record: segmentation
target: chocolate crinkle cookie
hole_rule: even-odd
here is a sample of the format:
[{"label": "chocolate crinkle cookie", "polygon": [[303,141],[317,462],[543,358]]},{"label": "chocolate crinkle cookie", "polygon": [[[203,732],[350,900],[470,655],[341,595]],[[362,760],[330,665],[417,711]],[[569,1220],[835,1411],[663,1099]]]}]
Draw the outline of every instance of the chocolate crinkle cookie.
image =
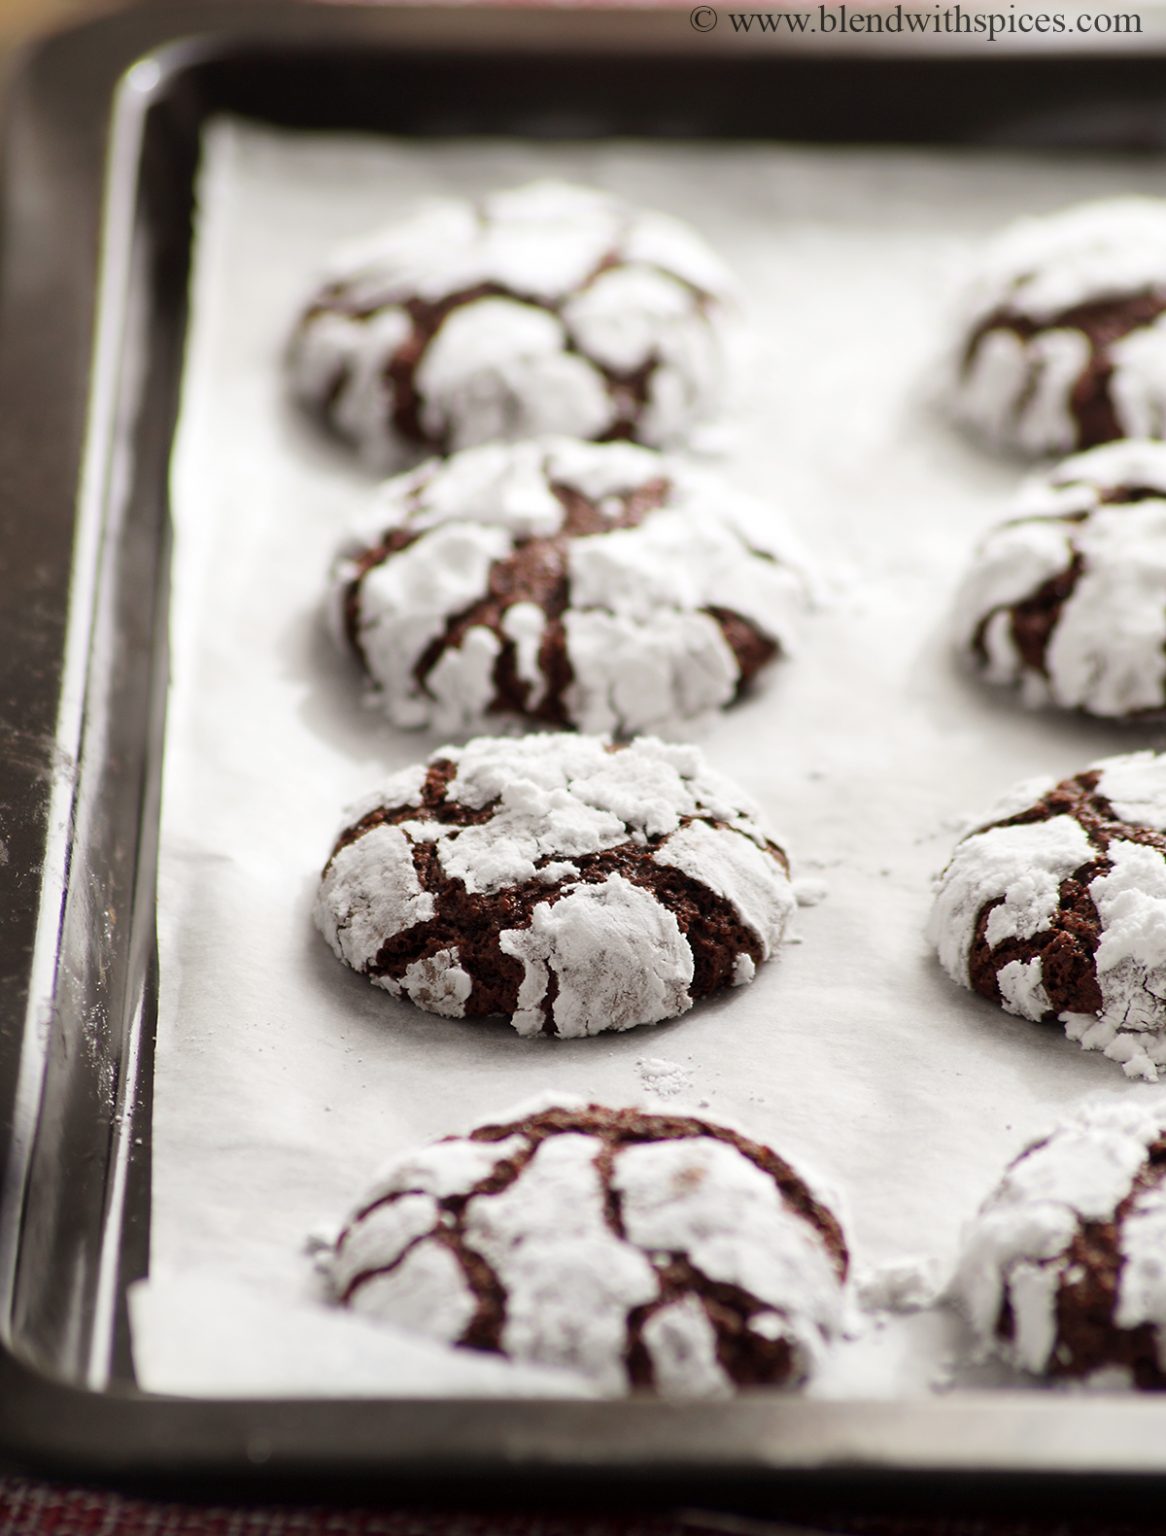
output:
[{"label": "chocolate crinkle cookie", "polygon": [[381,487],[371,516],[343,548],[334,568],[330,609],[335,630],[371,682],[373,699],[397,726],[470,733],[488,726],[490,715],[523,716],[549,725],[628,735],[647,730],[668,733],[731,702],[770,659],[788,650],[807,594],[803,567],[763,509],[707,471],[638,446],[548,439],[512,445],[484,445],[396,477]]},{"label": "chocolate crinkle cookie", "polygon": [[522,1035],[585,1036],[673,1018],[713,991],[748,982],[778,943],[795,904],[785,854],[762,830],[743,794],[707,766],[698,750],[643,737],[622,748],[571,733],[477,739],[394,776],[378,793],[351,810],[322,876],[315,921],[339,958],[392,995],[404,995],[425,1011],[461,1018],[503,1014]]},{"label": "chocolate crinkle cookie", "polygon": [[1141,719],[1166,710],[1166,443],[1124,440],[1071,458],[1050,475],[1029,484],[1018,499],[1014,517],[992,530],[980,545],[954,603],[956,643],[971,666],[991,683],[1018,686],[1029,703],[1054,705],[1112,719]]},{"label": "chocolate crinkle cookie", "polygon": [[1088,1101],[1008,1167],[1003,1179],[965,1231],[954,1290],[982,1345],[1023,1371],[1062,1380],[1085,1379],[1096,1385],[1162,1390],[1166,1382],[1166,1105],[1161,1099],[1149,1102]]},{"label": "chocolate crinkle cookie", "polygon": [[1147,751],[1103,760],[1069,780],[1021,783],[996,809],[988,824],[964,837],[940,878],[929,930],[943,968],[955,980],[1014,1014],[1036,1021],[1060,1022],[1071,1039],[1122,1064],[1127,1075],[1155,1080],[1166,1058],[1166,755]]},{"label": "chocolate crinkle cookie", "polygon": [[732,283],[725,268],[695,232],[670,216],[637,210],[602,192],[555,182],[540,182],[471,202],[436,202],[344,254],[307,304],[293,334],[288,363],[294,393],[304,405],[381,468],[403,467],[423,454],[553,433],[597,440],[628,438],[655,445],[677,444],[722,412],[735,330]]},{"label": "chocolate crinkle cookie", "polygon": [[675,1398],[725,1397],[739,1387],[797,1385],[809,1375],[839,1323],[849,1254],[837,1219],[781,1156],[732,1129],[682,1114],[656,1114],[553,1098],[407,1154],[388,1167],[352,1215],[336,1243],[329,1267],[335,1298],[360,1314],[453,1344],[578,1373],[607,1395],[639,1391]]},{"label": "chocolate crinkle cookie", "polygon": [[990,244],[964,298],[952,401],[955,414],[988,440],[1035,455],[1069,451],[1124,437],[1163,437],[1166,425],[1166,200],[1130,197],[1087,204],[1015,224]]}]

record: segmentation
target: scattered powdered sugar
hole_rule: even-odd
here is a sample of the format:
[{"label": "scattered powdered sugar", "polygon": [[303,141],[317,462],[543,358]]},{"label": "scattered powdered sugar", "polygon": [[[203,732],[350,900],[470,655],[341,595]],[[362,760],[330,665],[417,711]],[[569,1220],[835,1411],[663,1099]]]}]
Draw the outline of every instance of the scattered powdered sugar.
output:
[{"label": "scattered powdered sugar", "polygon": [[582,1100],[551,1095],[473,1132],[419,1149],[388,1167],[361,1202],[335,1243],[329,1275],[334,1297],[366,1316],[464,1346],[576,1372],[610,1395],[641,1387],[672,1398],[725,1397],[737,1384],[802,1382],[809,1374],[842,1321],[845,1250],[833,1220],[782,1160],[731,1130],[706,1121],[587,1106]]},{"label": "scattered powdered sugar", "polygon": [[551,180],[485,196],[477,204],[438,201],[338,254],[324,283],[310,299],[294,333],[288,364],[293,392],[376,465],[398,468],[425,449],[451,451],[481,443],[563,433],[582,438],[633,437],[655,445],[679,444],[719,414],[737,348],[732,278],[694,230],[665,215],[639,211],[602,192]]},{"label": "scattered powdered sugar", "polygon": [[[791,653],[808,596],[804,558],[771,513],[706,469],[629,444],[592,444],[553,438],[511,445],[491,444],[428,463],[379,487],[371,512],[343,547],[333,569],[328,619],[341,644],[355,651],[375,692],[375,701],[397,726],[469,733],[502,710],[593,731],[669,731],[726,706],[770,652]],[[747,627],[762,654],[743,665],[727,619]],[[584,497],[592,515],[583,529],[570,523],[570,497]]]},{"label": "scattered powdered sugar", "polygon": [[[731,783],[709,768],[698,749],[643,737],[620,749],[596,738],[561,733],[512,739],[482,738],[438,752],[424,771],[440,784],[441,804],[418,807],[416,775],[396,776],[391,787],[410,790],[405,804],[366,796],[357,819],[347,819],[321,881],[315,921],[338,957],[395,996],[403,994],[427,1011],[454,1017],[506,1012],[518,1033],[579,1037],[677,1017],[697,998],[695,954],[702,956],[704,988],[745,985],[781,940],[795,902],[783,853],[763,832],[752,806]],[[687,914],[682,927],[673,908],[679,902]]]},{"label": "scattered powdered sugar", "polygon": [[660,1098],[673,1098],[687,1093],[691,1087],[693,1074],[692,1069],[669,1059],[660,1057],[641,1057],[636,1059],[636,1070],[645,1092]]},{"label": "scattered powdered sugar", "polygon": [[855,1279],[855,1297],[858,1305],[864,1312],[872,1314],[908,1314],[934,1307],[944,1294],[947,1281],[939,1261],[933,1256],[923,1257],[906,1257],[889,1261],[875,1268],[859,1272]]},{"label": "scattered powdered sugar", "polygon": [[992,683],[1018,686],[1029,703],[1050,703],[1108,718],[1123,718],[1166,708],[1166,445],[1143,442],[1112,444],[1071,458],[1050,475],[1032,481],[1021,490],[1014,516],[984,538],[955,598],[953,627],[956,643],[970,665]]},{"label": "scattered powdered sugar", "polygon": [[[1166,1380],[1163,1327],[1166,1323],[1166,1193],[1161,1182],[1160,1150],[1166,1130],[1166,1107],[1160,1098],[1150,1101],[1090,1099],[1015,1160],[965,1232],[953,1291],[982,1343],[1027,1372],[1088,1376],[1094,1384],[1120,1366],[1128,1386],[1128,1360],[1144,1351],[1122,1343],[1121,1334],[1147,1325],[1153,1330],[1151,1352],[1141,1368]],[[1081,1248],[1072,1247],[1086,1226],[1098,1235]],[[1098,1266],[1094,1290],[1090,1290],[1092,1265]]]}]

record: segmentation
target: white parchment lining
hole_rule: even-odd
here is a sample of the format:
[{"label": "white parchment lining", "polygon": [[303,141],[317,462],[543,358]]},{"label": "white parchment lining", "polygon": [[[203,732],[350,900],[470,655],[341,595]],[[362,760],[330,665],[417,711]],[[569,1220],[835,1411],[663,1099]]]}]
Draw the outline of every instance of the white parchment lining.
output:
[{"label": "white parchment lining", "polygon": [[[144,1385],[177,1392],[499,1390],[497,1363],[418,1354],[389,1335],[355,1348],[351,1334],[376,1329],[318,1308],[304,1234],[344,1212],[385,1157],[553,1087],[616,1102],[687,1103],[733,1119],[840,1190],[855,1262],[868,1269],[912,1256],[948,1261],[961,1225],[1020,1145],[1087,1092],[1153,1093],[1050,1031],[1009,1017],[946,981],[922,939],[931,875],[943,864],[960,824],[1019,776],[1070,773],[1101,754],[1147,745],[1148,734],[1029,712],[960,676],[941,633],[949,592],[978,533],[998,517],[1020,470],[964,443],[927,404],[934,357],[946,340],[945,293],[968,250],[1006,219],[1092,196],[1161,188],[1159,162],[641,143],[406,142],[284,133],[218,122],[206,134],[183,407],[173,472],[174,615],[159,904],[162,987],[155,1086],[152,1281],[135,1296],[135,1356]],[[428,754],[436,737],[395,732],[362,707],[353,669],[324,636],[318,609],[332,548],[369,493],[370,478],[292,414],[281,397],[280,356],[289,325],[326,252],[427,196],[514,185],[541,173],[582,180],[691,219],[742,276],[758,356],[727,470],[784,514],[814,553],[832,594],[796,657],[703,738],[709,756],[753,792],[790,851],[795,875],[826,893],[796,917],[797,936],[750,986],[700,1006],[676,1023],[582,1041],[521,1040],[504,1025],[440,1020],[384,995],[338,964],[310,924],[311,896],[343,807],[390,770]],[[841,1395],[925,1391],[952,1340],[951,1323],[924,1316],[843,1347],[818,1390]],[[651,1082],[684,1097],[650,1097]]]}]

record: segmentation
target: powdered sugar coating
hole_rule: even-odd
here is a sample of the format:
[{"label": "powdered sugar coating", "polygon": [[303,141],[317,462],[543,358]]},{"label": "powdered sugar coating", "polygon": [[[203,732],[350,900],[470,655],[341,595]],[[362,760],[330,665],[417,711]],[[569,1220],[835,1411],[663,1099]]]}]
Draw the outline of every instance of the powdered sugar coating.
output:
[{"label": "powdered sugar coating", "polygon": [[1162,345],[1166,304],[1166,200],[1126,197],[1076,206],[1053,215],[1019,221],[989,244],[963,297],[959,321],[959,351],[953,370],[952,402],[956,415],[990,441],[1034,454],[1060,452],[1128,436],[1160,436],[1166,426],[1166,373]]},{"label": "powdered sugar coating", "polygon": [[836,1219],[781,1157],[725,1126],[683,1115],[606,1108],[556,1095],[535,1110],[519,1111],[408,1155],[387,1168],[350,1218],[329,1266],[335,1296],[356,1311],[454,1343],[577,1372],[612,1396],[640,1389],[673,1398],[725,1397],[741,1385],[790,1385],[806,1380],[840,1322],[848,1253]]},{"label": "powdered sugar coating", "polygon": [[1071,780],[1025,785],[983,828],[964,837],[940,878],[928,929],[943,968],[956,981],[999,1003],[1007,1011],[1036,1021],[1059,1020],[1070,1038],[1120,1063],[1128,1076],[1155,1080],[1166,1059],[1166,755],[1146,751],[1100,761]]},{"label": "powdered sugar coating", "polygon": [[642,731],[673,733],[681,725],[726,705],[773,655],[790,652],[806,599],[806,582],[796,553],[768,512],[712,474],[673,457],[628,444],[592,444],[555,438],[512,445],[491,444],[428,463],[381,486],[370,516],[346,543],[333,569],[331,625],[359,660],[385,713],[400,727],[432,726],[449,733],[480,731],[498,713],[522,714],[548,724],[629,735]]},{"label": "powdered sugar coating", "polygon": [[1166,1263],[1163,1259],[1166,1219],[1166,1105],[1160,1099],[1131,1103],[1100,1099],[1088,1101],[1011,1164],[1002,1181],[964,1232],[954,1290],[981,1342],[1019,1368],[1034,1374],[1075,1377],[1122,1371],[1140,1387],[1166,1388]]},{"label": "powdered sugar coating", "polygon": [[[458,1018],[503,1013],[519,1033],[578,1037],[676,1017],[713,990],[748,982],[778,944],[795,905],[786,860],[738,789],[709,768],[698,750],[643,737],[619,749],[593,737],[555,734],[512,739],[481,738],[437,753],[425,767],[419,794],[414,775],[396,777],[388,798],[365,797],[358,816],[347,820],[325,869],[316,904],[316,923],[339,958],[394,995],[405,995],[424,1010]],[[403,803],[393,797],[406,786],[414,793]]]},{"label": "powdered sugar coating", "polygon": [[734,303],[731,277],[693,229],[665,215],[637,210],[602,192],[545,180],[469,203],[431,202],[409,218],[341,253],[297,324],[288,358],[292,387],[298,399],[381,468],[399,468],[426,452],[449,452],[480,443],[558,433],[593,439],[630,438],[660,446],[680,443],[720,411],[731,362]]},{"label": "powdered sugar coating", "polygon": [[1030,482],[1019,495],[1014,516],[990,532],[980,545],[955,599],[953,632],[962,655],[988,682],[1019,687],[1029,704],[1049,703],[1106,718],[1126,719],[1166,709],[1166,444],[1147,441],[1113,443],[1069,459],[1050,474]]}]

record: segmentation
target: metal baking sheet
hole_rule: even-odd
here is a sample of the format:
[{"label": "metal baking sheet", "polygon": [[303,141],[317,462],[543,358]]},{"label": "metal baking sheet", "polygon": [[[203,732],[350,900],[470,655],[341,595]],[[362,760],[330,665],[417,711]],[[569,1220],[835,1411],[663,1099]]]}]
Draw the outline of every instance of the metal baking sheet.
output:
[{"label": "metal baking sheet", "polygon": [[[982,1493],[1020,1481],[1072,1494],[1118,1479],[1125,1490],[1166,1472],[1166,1406],[1156,1401],[967,1396],[930,1405],[744,1401],[719,1408],[572,1404],[179,1402],[145,1398],[135,1390],[124,1345],[124,1290],[144,1267],[148,1221],[151,1052],[155,998],[153,910],[158,788],[165,695],[168,532],[166,480],[183,346],[192,182],[200,124],[222,110],[283,125],[431,135],[770,137],[799,142],[989,143],[1124,149],[1166,146],[1158,52],[902,53],[753,49],[693,36],[685,14],[389,13],[239,4],[148,7],[57,39],[31,61],[12,100],[0,299],[0,454],[7,557],[1,699],[8,749],[4,768],[1,961],[7,983],[0,1025],[0,1300],[5,1328],[0,1368],[0,1447],[25,1461],[103,1475],[380,1479],[432,1493],[456,1476],[460,1492],[522,1481],[523,1496],[618,1486],[765,1505],[798,1480],[853,1493],[909,1478],[919,1495],[972,1478]],[[102,135],[119,75],[133,65],[117,93],[103,194]]]}]

